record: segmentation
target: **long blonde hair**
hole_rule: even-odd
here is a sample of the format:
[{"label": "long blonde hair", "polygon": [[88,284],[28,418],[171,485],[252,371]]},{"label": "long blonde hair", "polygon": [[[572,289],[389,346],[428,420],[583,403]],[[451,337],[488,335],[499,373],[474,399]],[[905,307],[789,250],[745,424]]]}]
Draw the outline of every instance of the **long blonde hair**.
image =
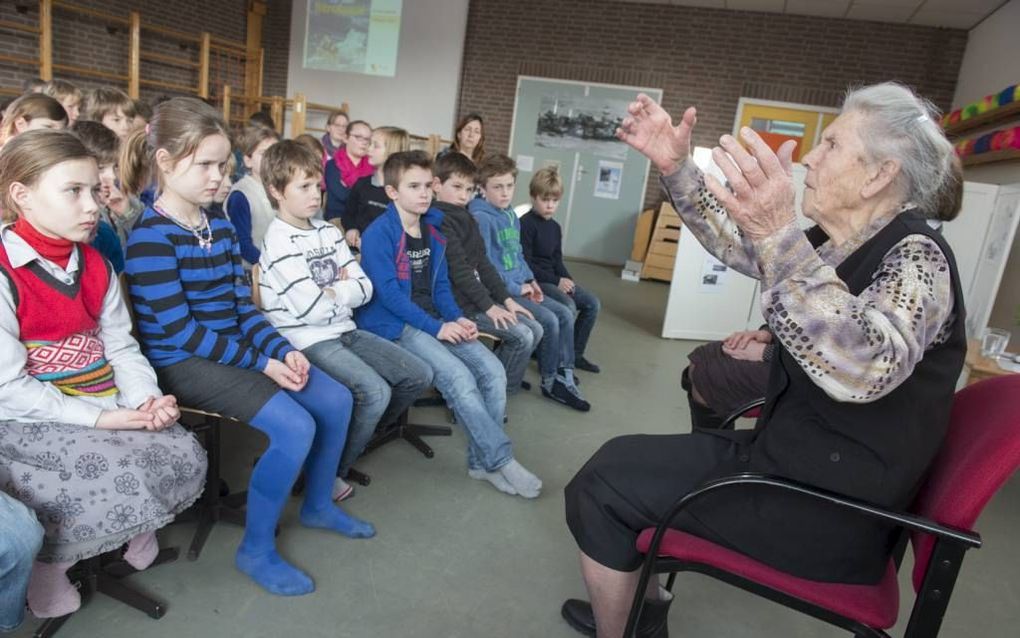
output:
[{"label": "long blonde hair", "polygon": [[121,148],[120,163],[120,175],[124,191],[137,195],[149,185],[153,175],[159,173],[155,169],[155,154],[158,149],[166,149],[174,163],[195,152],[201,142],[208,136],[220,134],[230,139],[227,127],[218,111],[199,99],[178,96],[158,105],[148,126],[131,134]]}]

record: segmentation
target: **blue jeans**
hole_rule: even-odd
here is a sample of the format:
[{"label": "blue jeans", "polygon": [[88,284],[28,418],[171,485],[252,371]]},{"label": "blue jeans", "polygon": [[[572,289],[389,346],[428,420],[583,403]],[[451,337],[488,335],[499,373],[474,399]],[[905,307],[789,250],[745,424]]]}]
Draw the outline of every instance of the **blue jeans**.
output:
[{"label": "blue jeans", "polygon": [[546,295],[540,305],[529,298],[521,296],[514,299],[531,312],[544,329],[544,337],[538,347],[538,365],[542,379],[547,380],[555,376],[560,368],[574,369],[574,311],[565,305]]},{"label": "blue jeans", "polygon": [[569,294],[564,293],[555,284],[543,283],[539,285],[545,295],[566,306],[577,316],[574,326],[574,352],[575,358],[583,357],[592,331],[595,325],[601,306],[600,300],[592,293],[576,285],[573,293]]},{"label": "blue jeans", "polygon": [[346,442],[339,468],[339,476],[346,476],[351,467],[364,450],[379,425],[391,425],[432,383],[432,370],[426,363],[406,350],[385,339],[366,331],[355,330],[342,334],[339,338],[317,343],[302,350],[310,362],[349,388],[354,398],[354,407]]},{"label": "blue jeans", "polygon": [[418,329],[405,325],[402,333],[395,342],[427,363],[432,368],[434,383],[465,429],[468,437],[468,469],[483,469],[490,472],[498,470],[513,459],[512,444],[502,427],[506,404],[506,373],[498,358],[478,341],[455,344],[443,342]]},{"label": "blue jeans", "polygon": [[34,558],[42,546],[43,530],[34,513],[18,501],[0,491],[0,631],[11,631],[21,624],[24,613],[26,592]]},{"label": "blue jeans", "polygon": [[511,396],[520,390],[523,378],[532,353],[543,338],[544,330],[539,322],[520,315],[517,316],[518,323],[501,329],[484,313],[479,313],[470,319],[476,322],[480,331],[498,337],[501,341],[495,352],[506,372],[507,380],[507,391]]}]

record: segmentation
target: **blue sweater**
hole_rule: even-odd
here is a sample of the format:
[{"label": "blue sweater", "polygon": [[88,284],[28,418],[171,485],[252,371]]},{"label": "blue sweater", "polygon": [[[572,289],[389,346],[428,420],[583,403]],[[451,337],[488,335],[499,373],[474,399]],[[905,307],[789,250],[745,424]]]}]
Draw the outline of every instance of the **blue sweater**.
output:
[{"label": "blue sweater", "polygon": [[128,239],[126,270],[143,352],[155,367],[166,367],[195,356],[226,365],[263,371],[270,357],[282,360],[293,348],[268,322],[252,303],[241,262],[238,245],[232,226],[222,215],[209,214],[213,242],[210,253],[205,251],[194,236],[148,207],[140,217]]},{"label": "blue sweater", "polygon": [[488,257],[502,277],[510,294],[516,296],[521,295],[521,285],[536,279],[525,259],[521,242],[520,223],[512,207],[501,211],[484,199],[473,199],[467,207],[477,221],[484,241]]},{"label": "blue sweater", "polygon": [[100,220],[97,226],[97,233],[90,245],[95,248],[110,262],[116,274],[123,272],[125,265],[123,249],[116,231],[111,225],[104,221]]},{"label": "blue sweater", "polygon": [[[399,337],[406,324],[434,336],[438,335],[443,323],[412,302],[411,268],[406,253],[406,236],[395,206],[391,203],[385,212],[366,229],[362,237],[362,259],[361,266],[372,282],[374,291],[371,301],[356,311],[356,322],[359,327],[391,340]],[[423,218],[424,232],[428,233],[431,251],[430,264],[433,304],[445,321],[455,321],[464,316],[454,299],[449,282],[445,255],[446,240],[438,229],[444,216],[436,208],[430,208]]]},{"label": "blue sweater", "polygon": [[325,163],[324,174],[324,179],[326,186],[326,202],[323,218],[328,221],[340,217],[346,213],[348,199],[350,191],[341,181],[341,171],[332,157]]},{"label": "blue sweater", "polygon": [[250,203],[245,195],[238,190],[229,195],[225,205],[230,212],[230,220],[235,230],[239,243],[241,257],[250,264],[258,264],[261,250],[254,243],[252,236],[252,224]]}]

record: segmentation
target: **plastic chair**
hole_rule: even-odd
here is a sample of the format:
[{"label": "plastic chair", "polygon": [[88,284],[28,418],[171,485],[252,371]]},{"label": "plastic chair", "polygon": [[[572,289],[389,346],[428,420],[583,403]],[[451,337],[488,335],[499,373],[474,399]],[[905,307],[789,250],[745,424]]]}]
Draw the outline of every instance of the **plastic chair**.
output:
[{"label": "plastic chair", "polygon": [[637,548],[646,555],[624,636],[633,636],[644,600],[643,594],[653,573],[670,573],[667,588],[671,588],[678,571],[697,571],[852,632],[855,637],[889,638],[885,631],[896,623],[899,605],[897,573],[907,538],[903,537],[900,549],[890,561],[883,579],[875,585],[852,585],[819,582],[794,577],[741,554],[667,526],[682,510],[707,494],[751,485],[803,495],[884,521],[909,533],[915,559],[912,581],[916,595],[904,638],[937,637],[966,550],[982,546],[981,537],[970,529],[989,500],[1020,464],[1020,374],[975,383],[956,394],[946,439],[909,513],[891,511],[834,493],[774,476],[743,474],[710,481],[680,498],[657,527],[644,530],[638,538]]}]

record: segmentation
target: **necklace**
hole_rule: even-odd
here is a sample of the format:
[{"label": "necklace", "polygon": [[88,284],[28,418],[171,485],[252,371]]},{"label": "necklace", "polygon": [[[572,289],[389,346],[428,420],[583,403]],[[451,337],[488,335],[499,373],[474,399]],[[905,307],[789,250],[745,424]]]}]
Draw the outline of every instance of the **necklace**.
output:
[{"label": "necklace", "polygon": [[183,222],[168,213],[158,204],[154,204],[154,209],[162,216],[193,235],[202,249],[207,253],[211,253],[212,243],[212,232],[207,215],[204,210],[200,208],[200,212],[201,218],[199,224],[192,226]]}]

